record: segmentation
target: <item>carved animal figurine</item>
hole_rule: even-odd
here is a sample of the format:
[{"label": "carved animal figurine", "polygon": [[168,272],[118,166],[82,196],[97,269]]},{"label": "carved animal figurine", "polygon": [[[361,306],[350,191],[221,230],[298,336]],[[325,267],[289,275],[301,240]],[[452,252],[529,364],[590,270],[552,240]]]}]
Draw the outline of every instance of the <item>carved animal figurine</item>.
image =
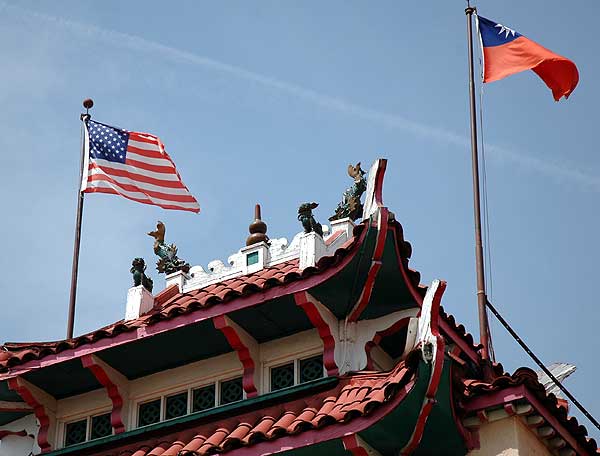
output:
[{"label": "carved animal figurine", "polygon": [[146,266],[143,258],[135,258],[132,262],[132,266],[130,270],[133,276],[134,286],[138,286],[141,285],[151,293],[153,288],[153,283],[152,279],[145,275]]},{"label": "carved animal figurine", "polygon": [[189,264],[177,256],[177,248],[175,244],[167,245],[164,240],[166,228],[163,222],[158,221],[156,231],[149,232],[148,235],[154,237],[155,241],[153,247],[154,252],[159,258],[157,265],[157,269],[159,273],[171,274],[178,271],[189,272],[190,266]]},{"label": "carved animal figurine", "polygon": [[342,201],[338,205],[333,215],[328,219],[331,221],[347,217],[353,221],[360,217],[363,210],[363,206],[360,200],[362,194],[366,191],[367,185],[365,177],[364,178],[365,173],[361,168],[360,161],[354,166],[348,164],[348,174],[354,181],[352,186],[344,191]]},{"label": "carved animal figurine", "polygon": [[318,203],[312,202],[310,203],[304,203],[299,206],[298,213],[298,219],[301,223],[304,229],[305,233],[315,232],[322,237],[323,235],[322,225],[316,221],[311,211],[317,207],[318,207]]}]

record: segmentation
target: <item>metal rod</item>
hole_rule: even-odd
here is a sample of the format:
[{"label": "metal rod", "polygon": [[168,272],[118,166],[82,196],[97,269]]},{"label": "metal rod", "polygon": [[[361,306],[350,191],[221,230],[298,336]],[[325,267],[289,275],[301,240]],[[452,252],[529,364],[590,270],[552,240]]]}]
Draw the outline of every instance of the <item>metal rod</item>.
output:
[{"label": "metal rod", "polygon": [[530,349],[514,330],[511,327],[490,302],[486,299],[486,305],[498,320],[510,334],[531,358],[554,383],[590,421],[594,426],[600,430],[600,424],[576,399],[562,384]]},{"label": "metal rod", "polygon": [[[78,199],[76,219],[75,236],[73,252],[71,279],[70,297],[67,328],[67,340],[73,337],[75,313],[79,258],[81,235],[82,218],[83,212],[84,194],[81,190],[81,183],[83,178],[85,158],[85,142],[83,133],[82,137],[80,169],[80,174],[78,184]],[[86,113],[81,115],[81,119],[83,123],[82,128],[85,128],[85,121],[90,119],[89,110],[93,105],[92,99],[87,99],[82,103],[86,109]]]},{"label": "metal rod", "polygon": [[484,361],[489,360],[489,330],[486,309],[486,300],[484,265],[482,239],[480,197],[479,168],[478,155],[475,95],[473,53],[472,20],[472,16],[475,11],[473,7],[469,6],[464,10],[467,17],[468,51],[469,65],[470,120],[471,124],[472,173],[473,177],[473,198],[474,206],[476,267],[477,277],[477,295],[479,318],[480,342],[482,346],[481,355]]}]

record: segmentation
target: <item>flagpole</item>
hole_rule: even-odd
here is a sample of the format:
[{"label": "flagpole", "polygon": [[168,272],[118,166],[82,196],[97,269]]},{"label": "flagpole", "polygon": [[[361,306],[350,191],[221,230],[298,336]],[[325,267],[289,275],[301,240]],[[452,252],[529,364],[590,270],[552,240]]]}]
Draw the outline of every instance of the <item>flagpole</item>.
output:
[{"label": "flagpole", "polygon": [[[85,158],[85,143],[84,136],[82,136],[80,171],[80,177],[78,183],[78,199],[76,219],[75,238],[74,243],[72,265],[70,297],[67,330],[67,339],[71,339],[73,336],[75,312],[78,273],[79,253],[80,249],[81,231],[84,198],[84,194],[81,190],[81,183],[83,178]],[[82,123],[90,118],[89,109],[93,107],[93,100],[88,98],[83,101],[83,105],[86,109],[86,113],[80,116]]]},{"label": "flagpole", "polygon": [[472,17],[476,10],[472,7],[467,0],[468,7],[464,10],[467,18],[469,73],[470,112],[471,134],[472,164],[473,186],[474,217],[475,225],[475,243],[477,282],[477,296],[479,319],[480,342],[482,346],[481,354],[483,361],[489,361],[489,340],[490,336],[489,332],[486,303],[487,305],[487,299],[485,285],[484,264],[482,240],[479,167],[476,116],[476,105],[474,75]]}]

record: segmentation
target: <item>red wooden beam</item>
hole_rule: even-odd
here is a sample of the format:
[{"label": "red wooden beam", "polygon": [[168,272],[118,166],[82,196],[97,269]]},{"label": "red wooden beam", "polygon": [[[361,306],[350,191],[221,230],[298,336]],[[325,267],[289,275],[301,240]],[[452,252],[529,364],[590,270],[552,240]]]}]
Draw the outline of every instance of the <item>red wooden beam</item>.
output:
[{"label": "red wooden beam", "polygon": [[91,354],[86,354],[81,359],[83,367],[88,369],[105,388],[112,403],[111,420],[111,424],[115,434],[117,434],[125,432],[125,426],[123,422],[122,411],[124,403],[123,397],[114,379],[109,374],[109,369],[97,358]]},{"label": "red wooden beam", "polygon": [[38,421],[40,426],[37,437],[37,441],[42,453],[47,453],[51,451],[51,445],[48,440],[50,421],[46,407],[43,403],[39,401],[29,383],[18,377],[13,377],[8,380],[9,389],[16,392],[32,409]]},{"label": "red wooden beam", "polygon": [[294,298],[297,304],[305,313],[315,328],[316,328],[324,346],[323,359],[323,364],[327,371],[328,376],[335,376],[339,375],[339,369],[335,360],[336,332],[336,328],[332,328],[335,319],[335,325],[338,324],[337,319],[323,305],[319,303],[311,296],[306,291],[294,293]]},{"label": "red wooden beam", "polygon": [[28,435],[26,430],[17,431],[1,430],[0,431],[0,439],[1,441],[4,437],[11,436],[18,436],[23,437]]},{"label": "red wooden beam", "polygon": [[255,376],[256,365],[258,364],[258,360],[254,361],[253,354],[257,345],[256,341],[241,328],[225,315],[220,315],[212,318],[212,320],[216,329],[220,330],[227,340],[232,349],[236,352],[243,367],[243,387],[248,398],[255,397],[258,395],[258,390],[256,385]]},{"label": "red wooden beam", "polygon": [[354,433],[346,435],[342,438],[342,442],[344,446],[344,448],[352,454],[352,456],[380,456],[380,453],[374,449],[357,434]]}]

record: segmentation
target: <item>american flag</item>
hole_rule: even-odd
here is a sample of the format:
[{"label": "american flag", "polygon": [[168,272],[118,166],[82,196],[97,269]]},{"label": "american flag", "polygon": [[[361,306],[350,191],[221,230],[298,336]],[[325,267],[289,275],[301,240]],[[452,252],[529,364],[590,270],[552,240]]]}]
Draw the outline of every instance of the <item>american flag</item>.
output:
[{"label": "american flag", "polygon": [[159,138],[151,134],[128,131],[87,119],[85,123],[85,152],[86,162],[81,191],[88,193],[94,192],[116,194],[141,203],[156,205],[166,209],[172,209],[199,212],[200,208],[198,203],[181,180],[174,163],[166,152],[163,144]]}]

